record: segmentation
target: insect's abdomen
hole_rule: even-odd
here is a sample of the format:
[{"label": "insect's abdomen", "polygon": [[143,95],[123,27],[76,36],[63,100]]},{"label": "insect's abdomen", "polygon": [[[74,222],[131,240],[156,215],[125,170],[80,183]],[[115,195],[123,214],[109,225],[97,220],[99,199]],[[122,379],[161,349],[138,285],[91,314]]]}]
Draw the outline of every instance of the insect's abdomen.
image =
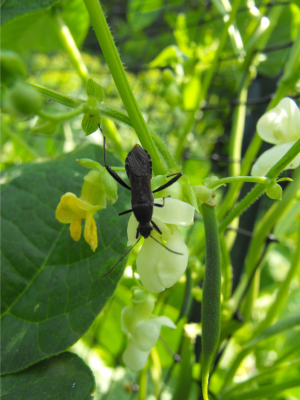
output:
[{"label": "insect's abdomen", "polygon": [[140,178],[134,177],[134,184],[131,183],[131,189],[132,195],[131,199],[132,207],[133,211],[138,222],[150,222],[152,217],[153,210],[153,206],[154,198],[151,189],[150,180],[146,179],[146,177],[138,177]]},{"label": "insect's abdomen", "polygon": [[152,161],[150,156],[147,151],[143,149],[140,145],[135,145],[132,151],[128,153],[125,163],[126,172],[131,184],[131,191],[132,195],[131,197],[132,209],[138,222],[150,222],[152,217],[154,198],[151,189],[152,167]]}]

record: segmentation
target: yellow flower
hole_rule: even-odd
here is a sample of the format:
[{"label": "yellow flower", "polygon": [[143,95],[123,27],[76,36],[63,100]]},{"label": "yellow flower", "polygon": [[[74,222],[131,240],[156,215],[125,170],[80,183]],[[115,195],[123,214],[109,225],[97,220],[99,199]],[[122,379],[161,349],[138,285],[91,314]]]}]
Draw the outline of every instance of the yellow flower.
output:
[{"label": "yellow flower", "polygon": [[106,195],[102,183],[101,172],[91,170],[84,178],[80,199],[75,194],[68,192],[62,196],[56,210],[56,219],[65,224],[70,224],[70,233],[72,238],[77,242],[81,236],[81,220],[85,218],[84,237],[94,252],[98,245],[97,230],[95,221],[93,217],[97,212],[97,211],[106,207]]}]

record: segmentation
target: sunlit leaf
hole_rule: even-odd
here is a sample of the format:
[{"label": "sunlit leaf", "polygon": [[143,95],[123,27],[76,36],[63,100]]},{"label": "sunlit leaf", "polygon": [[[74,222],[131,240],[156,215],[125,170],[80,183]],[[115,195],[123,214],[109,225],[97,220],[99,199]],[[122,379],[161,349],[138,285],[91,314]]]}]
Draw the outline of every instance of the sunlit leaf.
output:
[{"label": "sunlit leaf", "polygon": [[[1,42],[2,48],[16,51],[22,53],[32,50],[39,51],[51,51],[63,48],[57,32],[58,26],[56,20],[56,12],[62,17],[62,19],[68,27],[77,45],[80,45],[86,36],[89,25],[89,18],[83,0],[67,0],[63,2],[59,2],[54,0],[41,0],[43,1],[34,0],[29,3],[26,1],[22,2],[18,1],[8,0],[1,7],[2,16],[1,37]],[[56,10],[55,6],[60,3],[60,7]]]}]

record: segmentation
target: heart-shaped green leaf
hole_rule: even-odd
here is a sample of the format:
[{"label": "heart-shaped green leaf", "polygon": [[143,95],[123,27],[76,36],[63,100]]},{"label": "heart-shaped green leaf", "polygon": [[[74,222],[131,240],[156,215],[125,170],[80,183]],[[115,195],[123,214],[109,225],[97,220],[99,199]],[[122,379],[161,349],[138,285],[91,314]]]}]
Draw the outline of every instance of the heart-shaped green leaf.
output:
[{"label": "heart-shaped green leaf", "polygon": [[6,400],[26,399],[35,400],[64,400],[68,399],[77,400],[89,400],[95,389],[95,382],[94,377],[90,369],[77,355],[70,353],[64,353],[60,355],[41,362],[21,372],[4,376],[1,380],[1,399]]},{"label": "heart-shaped green leaf", "polygon": [[[21,53],[31,50],[40,51],[51,51],[64,48],[59,39],[58,29],[59,29],[56,19],[56,13],[60,14],[62,19],[68,27],[77,45],[81,44],[86,36],[89,26],[89,18],[83,0],[68,0],[61,2],[54,0],[35,0],[20,2],[22,1],[7,0],[1,7],[2,20],[1,33],[1,45],[3,49],[9,49]],[[54,7],[60,3],[60,6],[56,11]]]},{"label": "heart-shaped green leaf", "polygon": [[[102,148],[94,145],[87,145],[69,154],[62,159],[43,163],[29,164],[9,170],[3,178],[10,180],[2,190],[2,367],[2,373],[15,372],[27,367],[36,362],[66,350],[83,335],[113,293],[122,274],[121,265],[103,279],[101,278],[121,257],[126,251],[126,233],[127,217],[119,218],[118,213],[129,208],[129,200],[130,192],[121,188],[118,202],[113,206],[108,204],[106,209],[100,210],[95,216],[98,232],[99,247],[93,252],[83,238],[77,243],[70,236],[69,227],[55,220],[55,211],[62,195],[67,192],[72,192],[79,196],[86,169],[77,163],[76,159],[86,157],[96,160],[103,164]],[[121,165],[112,155],[108,154],[108,165]]]}]

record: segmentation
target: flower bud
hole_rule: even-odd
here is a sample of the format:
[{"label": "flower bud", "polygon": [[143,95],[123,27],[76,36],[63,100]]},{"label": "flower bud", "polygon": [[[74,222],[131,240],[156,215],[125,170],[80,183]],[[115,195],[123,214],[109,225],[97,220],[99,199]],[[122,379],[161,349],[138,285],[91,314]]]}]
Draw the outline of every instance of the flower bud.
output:
[{"label": "flower bud", "polygon": [[92,205],[101,205],[104,209],[106,206],[106,197],[104,188],[102,182],[102,176],[101,172],[96,171],[92,170],[84,177],[84,181],[80,198],[83,201],[88,203]]},{"label": "flower bud", "polygon": [[175,81],[175,76],[172,70],[168,68],[169,69],[164,69],[162,72],[161,78],[164,85],[167,86],[171,84],[171,83]]},{"label": "flower bud", "polygon": [[200,205],[209,201],[212,196],[213,192],[213,190],[203,185],[197,185],[192,187],[196,195],[198,205]]},{"label": "flower bud", "polygon": [[0,55],[1,82],[8,87],[12,85],[16,79],[22,78],[26,78],[27,73],[25,65],[22,60],[18,54],[12,51],[8,50],[1,50]]},{"label": "flower bud", "polygon": [[100,163],[97,162],[93,160],[86,158],[82,158],[84,159],[77,159],[76,161],[82,166],[86,168],[92,169],[98,171],[102,171],[104,167],[101,166]]},{"label": "flower bud", "polygon": [[102,182],[103,187],[108,201],[110,204],[114,204],[117,201],[118,197],[117,191],[118,189],[117,183],[113,177],[111,176],[107,170],[103,168],[101,176]]},{"label": "flower bud", "polygon": [[18,80],[16,83],[7,90],[6,97],[4,105],[5,110],[10,113],[19,116],[31,116],[37,113],[37,111],[41,108],[42,104],[42,97],[33,87],[22,81]]},{"label": "flower bud", "polygon": [[276,200],[281,200],[282,196],[282,189],[280,185],[276,183],[271,185],[266,188],[266,193],[269,198]]},{"label": "flower bud", "polygon": [[179,104],[182,100],[182,96],[180,91],[176,83],[171,83],[167,88],[165,94],[165,99],[169,104],[171,106],[175,106]]},{"label": "flower bud", "polygon": [[133,303],[139,303],[143,302],[146,298],[147,294],[143,289],[138,286],[134,286],[131,288],[132,294],[132,299],[131,299]]}]

